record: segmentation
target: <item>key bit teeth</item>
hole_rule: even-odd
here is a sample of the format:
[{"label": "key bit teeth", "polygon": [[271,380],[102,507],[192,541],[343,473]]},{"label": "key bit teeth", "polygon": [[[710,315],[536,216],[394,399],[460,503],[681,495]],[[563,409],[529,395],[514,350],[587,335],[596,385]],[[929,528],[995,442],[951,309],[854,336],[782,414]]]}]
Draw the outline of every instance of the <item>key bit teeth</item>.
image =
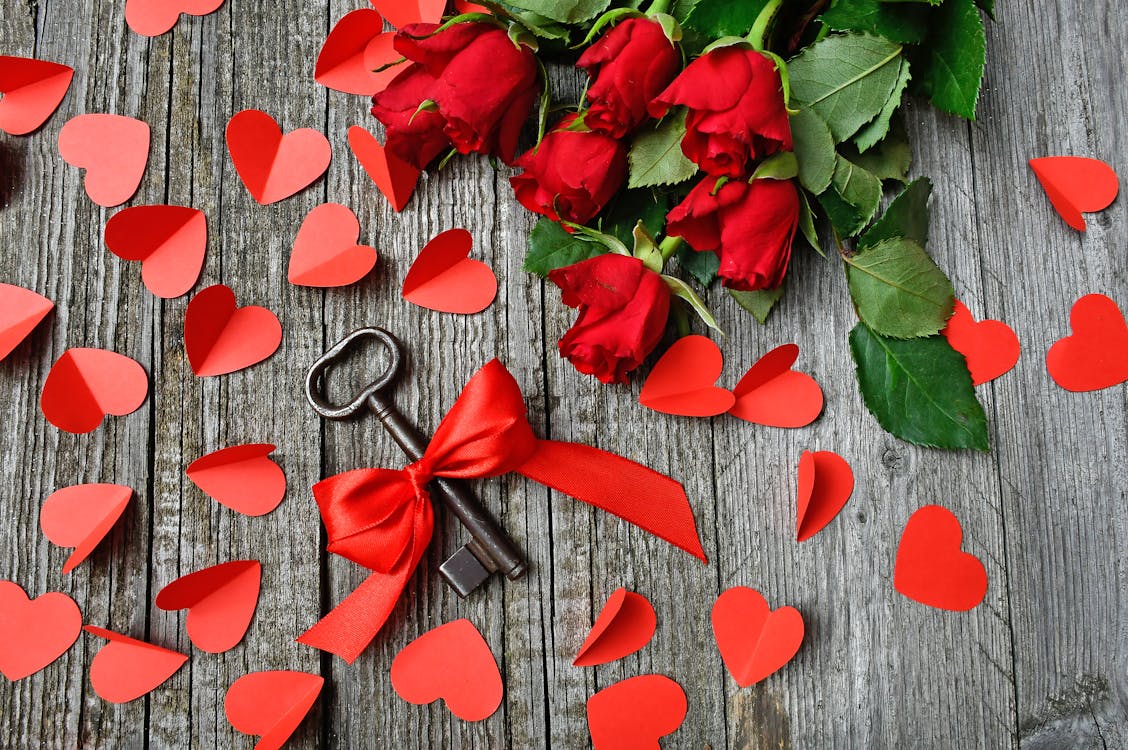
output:
[{"label": "key bit teeth", "polygon": [[492,572],[482,562],[468,544],[462,547],[457,551],[440,566],[440,574],[443,578],[456,592],[459,596],[464,598],[486,581]]}]

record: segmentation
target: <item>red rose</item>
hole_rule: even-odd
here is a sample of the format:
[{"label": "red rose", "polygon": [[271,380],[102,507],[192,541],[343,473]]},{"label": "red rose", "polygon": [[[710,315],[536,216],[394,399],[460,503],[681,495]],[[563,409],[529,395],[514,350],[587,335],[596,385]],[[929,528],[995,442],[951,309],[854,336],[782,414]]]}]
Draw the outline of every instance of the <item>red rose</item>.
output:
[{"label": "red rose", "polygon": [[606,135],[591,131],[566,129],[578,116],[572,115],[563,120],[545,136],[538,147],[523,154],[515,164],[525,172],[509,178],[518,201],[529,210],[549,217],[556,221],[562,220],[582,224],[595,217],[625,183],[627,176],[627,148],[625,144]]},{"label": "red rose", "polygon": [[799,216],[799,196],[793,183],[788,180],[758,179],[750,183],[729,180],[716,192],[717,178],[707,178],[697,185],[668,215],[667,234],[683,237],[696,251],[716,251],[720,258],[719,274],[725,286],[739,290],[769,289],[778,287],[784,281]]},{"label": "red rose", "polygon": [[588,48],[578,60],[577,66],[586,70],[593,81],[586,94],[591,104],[585,117],[585,124],[593,130],[621,139],[647,120],[647,105],[674,80],[681,66],[681,56],[658,22],[645,18],[630,18],[617,25]]},{"label": "red rose", "polygon": [[751,162],[761,157],[793,149],[788,117],[783,99],[781,79],[774,61],[757,51],[740,46],[718,48],[692,62],[671,85],[652,102],[650,110],[655,117],[662,117],[674,104],[688,107],[687,134],[681,143],[687,157],[711,175],[739,178],[751,175]]},{"label": "red rose", "polygon": [[559,342],[560,353],[580,372],[593,375],[605,383],[626,382],[628,372],[638,367],[658,344],[664,332],[670,308],[670,291],[660,275],[646,268],[640,260],[619,254],[605,254],[550,272],[549,279],[561,288],[563,303],[580,310],[576,322]]}]

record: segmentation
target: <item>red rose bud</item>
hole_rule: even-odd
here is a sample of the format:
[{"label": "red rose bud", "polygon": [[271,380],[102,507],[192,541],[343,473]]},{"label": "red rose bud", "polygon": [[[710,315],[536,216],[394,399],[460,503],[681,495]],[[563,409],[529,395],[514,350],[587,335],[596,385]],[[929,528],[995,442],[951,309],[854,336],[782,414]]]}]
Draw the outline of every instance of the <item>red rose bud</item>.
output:
[{"label": "red rose bud", "polygon": [[628,373],[640,365],[661,340],[670,310],[670,291],[660,275],[646,268],[640,260],[619,254],[605,254],[550,272],[549,279],[561,289],[563,303],[580,311],[576,321],[559,343],[560,353],[580,372],[593,375],[605,383],[626,382]]},{"label": "red rose bud", "polygon": [[621,139],[646,121],[648,104],[673,81],[681,67],[681,56],[658,22],[646,18],[630,18],[618,24],[589,47],[578,60],[577,66],[586,70],[593,81],[587,93],[587,98],[591,104],[584,122],[593,130]]},{"label": "red rose bud", "polygon": [[788,180],[758,179],[752,182],[730,181],[715,191],[718,178],[707,178],[697,185],[668,215],[667,234],[683,237],[696,251],[716,251],[720,258],[719,275],[727,287],[744,291],[776,288],[784,281],[799,217],[799,197],[793,182]]},{"label": "red rose bud", "polygon": [[562,220],[582,224],[592,219],[623,186],[627,178],[627,148],[625,144],[604,134],[585,130],[566,130],[577,117],[573,115],[563,120],[543,138],[538,148],[528,151],[517,160],[517,166],[525,172],[510,178],[517,200],[529,210],[547,216],[556,221]]},{"label": "red rose bud", "polygon": [[395,78],[385,90],[373,98],[372,114],[386,126],[386,147],[389,152],[419,169],[425,168],[431,161],[451,147],[450,139],[445,130],[446,122],[444,117],[432,108],[419,108],[426,101],[435,80],[421,65],[413,64]]},{"label": "red rose bud", "polygon": [[711,175],[740,178],[749,176],[751,163],[756,159],[782,151],[792,151],[792,138],[782,92],[781,78],[774,61],[757,51],[740,46],[718,48],[692,62],[671,85],[651,103],[650,110],[655,117],[662,117],[674,104],[688,107],[687,133],[681,144],[687,157]]}]

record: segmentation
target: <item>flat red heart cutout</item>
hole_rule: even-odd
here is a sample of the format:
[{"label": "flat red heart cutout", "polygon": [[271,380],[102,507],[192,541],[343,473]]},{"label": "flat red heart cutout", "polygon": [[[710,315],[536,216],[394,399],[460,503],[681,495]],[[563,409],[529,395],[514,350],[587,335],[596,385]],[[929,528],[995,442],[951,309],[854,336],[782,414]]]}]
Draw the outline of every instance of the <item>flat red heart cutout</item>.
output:
[{"label": "flat red heart cutout", "polygon": [[88,557],[114,526],[133,496],[132,488],[114,484],[84,484],[58,489],[45,500],[40,513],[40,527],[47,539],[57,546],[74,549],[61,571],[67,574]]},{"label": "flat red heart cutout", "polygon": [[677,682],[661,674],[649,674],[634,677],[615,683],[591,696],[587,702],[587,718],[594,750],[660,750],[660,738],[673,733],[682,725],[687,713],[688,704],[684,690]]},{"label": "flat red heart cutout", "polygon": [[1081,212],[1096,212],[1108,207],[1115,199],[1118,193],[1118,179],[1116,173],[1105,163],[1097,159],[1069,156],[1033,158],[1028,162],[1055,209],[1068,224],[1075,229],[1085,232],[1086,224]]},{"label": "flat red heart cutout", "polygon": [[959,549],[963,538],[961,525],[955,515],[945,508],[935,505],[928,505],[917,510],[909,519],[901,536],[895,563],[894,584],[897,591],[909,598],[931,607],[956,611],[970,610],[982,602],[987,592],[988,580],[985,568],[978,558]]},{"label": "flat red heart cutout", "polygon": [[785,344],[770,351],[762,357],[746,372],[733,391],[736,400],[729,413],[747,421],[768,426],[791,428],[805,426],[814,421],[822,411],[824,400],[820,386],[810,375],[790,369],[798,357],[799,347],[794,344]]},{"label": "flat red heart cutout", "polygon": [[785,606],[773,611],[760,593],[748,587],[732,587],[718,597],[712,609],[712,623],[715,639],[726,667],[739,686],[746,687],[759,682],[777,671],[790,662],[800,648],[805,630],[803,618],[796,608]]},{"label": "flat red heart cutout", "polygon": [[85,631],[110,642],[99,650],[91,662],[90,671],[90,680],[95,693],[105,700],[114,703],[125,703],[144,696],[168,680],[188,659],[187,655],[166,649],[101,628],[87,625]]},{"label": "flat red heart cutout", "polygon": [[157,595],[155,603],[158,608],[168,611],[187,609],[186,627],[189,638],[197,648],[210,653],[222,653],[234,647],[241,641],[249,626],[258,602],[261,582],[261,564],[255,560],[239,560],[209,567],[181,577],[164,587]]},{"label": "flat red heart cutout", "polygon": [[388,200],[396,212],[403,211],[415,191],[420,174],[419,170],[386,151],[376,138],[364,128],[353,125],[348,132],[348,143],[353,153],[366,173]]},{"label": "flat red heart cutout", "polygon": [[105,227],[104,242],[113,254],[127,261],[140,261],[142,265],[142,281],[152,294],[162,298],[175,298],[186,294],[196,283],[202,270],[207,244],[207,224],[205,214],[198,209],[172,205],[147,205],[124,209],[110,218]]},{"label": "flat red heart cutout", "polygon": [[0,580],[0,671],[9,681],[16,681],[42,670],[65,653],[77,639],[82,629],[82,614],[72,598],[62,593],[50,592],[31,600],[19,585],[10,581]]},{"label": "flat red heart cutout", "polygon": [[346,93],[371,96],[382,91],[404,69],[399,65],[392,65],[403,58],[393,47],[394,32],[384,32],[384,22],[379,12],[371,9],[360,9],[348,13],[337,22],[322,45],[315,65],[315,80],[323,86]]},{"label": "flat red heart cutout", "polygon": [[947,339],[952,348],[964,355],[975,386],[988,382],[1010,371],[1017,363],[1020,353],[1020,343],[1014,331],[1003,322],[990,319],[976,322],[968,308],[956,299],[953,314],[942,333]]},{"label": "flat red heart cutout", "polygon": [[1047,353],[1046,361],[1048,372],[1059,386],[1069,391],[1082,392],[1104,389],[1128,381],[1128,327],[1123,314],[1115,301],[1101,294],[1090,294],[1082,297],[1074,303],[1070,316],[1072,335],[1055,342]]},{"label": "flat red heart cutout", "polygon": [[256,306],[238,307],[234,292],[226,285],[213,285],[199,292],[188,304],[185,315],[184,333],[187,356],[194,373],[200,377],[223,375],[249,367],[263,361],[273,355],[281,343],[282,333],[281,325],[276,315],[265,308]]},{"label": "flat red heart cutout", "polygon": [[855,480],[851,467],[842,457],[831,451],[803,452],[798,468],[797,541],[804,541],[815,535],[832,521],[845,505],[853,492]]},{"label": "flat red heart cutout", "polygon": [[447,0],[370,0],[371,4],[397,29],[401,29],[405,26],[416,23],[439,23],[445,11]]},{"label": "flat red heart cutout", "polygon": [[324,679],[317,675],[293,671],[264,671],[248,674],[236,680],[227,691],[224,706],[227,719],[238,732],[261,737],[254,750],[275,750],[280,749],[301,723],[315,702],[324,684]]},{"label": "flat red heart cutout", "polygon": [[451,229],[440,234],[427,243],[411,266],[403,284],[402,297],[408,301],[425,308],[442,312],[469,314],[480,312],[490,305],[496,296],[498,283],[493,271],[485,263],[467,258],[474,242],[466,229]]},{"label": "flat red heart cutout", "polygon": [[141,365],[128,357],[106,350],[87,348],[68,349],[54,364],[45,381],[40,401],[42,412],[50,423],[63,430],[77,434],[89,433],[97,428],[106,415],[125,416],[137,410],[146,400],[149,386],[147,374]]},{"label": "flat red heart cutout", "polygon": [[224,0],[126,0],[125,9],[125,16],[127,24],[134,32],[142,36],[153,37],[161,35],[173,28],[181,14],[196,16],[204,16],[216,11],[223,4]]},{"label": "flat red heart cutout", "polygon": [[57,108],[68,91],[74,72],[71,67],[53,62],[19,57],[0,55],[0,130],[12,135],[23,135],[34,131],[40,127]]},{"label": "flat red heart cutout", "polygon": [[677,340],[655,364],[640,393],[639,402],[652,410],[675,415],[705,417],[718,415],[730,410],[736,401],[732,392],[714,385],[723,368],[723,358],[719,347],[705,336],[691,335]]},{"label": "flat red heart cutout", "polygon": [[625,657],[642,649],[653,638],[657,621],[655,610],[649,600],[639,594],[620,587],[608,599],[576,656],[573,665],[583,667],[605,664]]},{"label": "flat red heart cutout", "polygon": [[58,149],[61,156],[68,164],[86,170],[84,185],[87,194],[94,203],[104,207],[112,207],[123,203],[131,198],[139,186],[147,164],[151,136],[148,124],[133,118],[111,114],[83,114],[70,119],[59,132]]},{"label": "flat red heart cutout", "polygon": [[15,285],[0,283],[0,361],[4,360],[34,329],[54,307],[54,302],[34,292]]},{"label": "flat red heart cutout", "polygon": [[490,648],[476,627],[468,619],[459,619],[435,628],[419,636],[396,655],[391,668],[391,683],[397,694],[406,701],[418,705],[427,704],[441,698],[454,715],[466,721],[481,721],[492,715],[502,703],[503,687],[500,672]]},{"label": "flat red heart cutout", "polygon": [[202,457],[190,464],[186,470],[187,477],[210,497],[226,507],[248,516],[255,517],[271,513],[281,502],[286,492],[286,479],[282,469],[268,456],[277,448],[271,444],[249,444],[225,448]]},{"label": "flat red heart cutout", "polygon": [[324,135],[310,128],[302,128],[283,135],[281,129],[271,116],[259,110],[242,110],[229,120],[226,130],[226,142],[235,168],[245,186],[256,201],[265,206],[292,196],[318,179],[327,169],[331,160],[331,147]]},{"label": "flat red heart cutout", "polygon": [[352,210],[340,204],[326,203],[316,207],[307,215],[298,231],[289,263],[288,279],[292,284],[311,287],[339,287],[357,282],[370,272],[377,261],[377,251],[370,246],[357,244],[361,226]]}]

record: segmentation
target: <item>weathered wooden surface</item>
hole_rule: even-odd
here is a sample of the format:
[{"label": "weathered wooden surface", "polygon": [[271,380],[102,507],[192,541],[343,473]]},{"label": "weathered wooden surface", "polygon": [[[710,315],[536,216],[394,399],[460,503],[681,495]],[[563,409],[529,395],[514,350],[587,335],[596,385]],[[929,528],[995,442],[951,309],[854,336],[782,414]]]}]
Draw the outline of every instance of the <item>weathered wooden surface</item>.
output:
[{"label": "weathered wooden surface", "polygon": [[[0,138],[0,279],[37,290],[58,302],[58,312],[0,367],[5,416],[0,428],[0,573],[36,594],[59,589],[76,597],[86,621],[192,653],[188,666],[146,699],[115,707],[93,696],[85,671],[100,642],[87,635],[59,662],[25,681],[0,684],[0,745],[13,748],[252,747],[222,716],[225,687],[247,671],[280,667],[322,672],[328,688],[290,747],[517,748],[586,746],[586,696],[618,679],[657,670],[680,680],[690,699],[689,718],[665,747],[1128,747],[1128,473],[1128,389],[1081,395],[1062,392],[1045,375],[1044,352],[1067,331],[1068,307],[1082,293],[1103,291],[1128,309],[1127,203],[1121,200],[1078,235],[1057,219],[1025,165],[1027,157],[1055,153],[1098,155],[1128,170],[1128,97],[1123,88],[1128,31],[1112,2],[1008,2],[990,31],[988,80],[977,123],[969,125],[915,106],[909,116],[917,167],[936,182],[932,251],[974,313],[1007,319],[1025,345],[1018,369],[980,392],[992,421],[991,455],[953,454],[915,448],[881,433],[856,394],[845,337],[854,321],[837,261],[798,257],[786,299],[764,328],[719,294],[712,300],[726,329],[727,382],[773,345],[794,340],[827,394],[827,412],[812,428],[782,432],[727,419],[692,421],[649,413],[636,404],[637,388],[606,388],[573,372],[553,349],[572,317],[554,293],[520,270],[530,217],[512,200],[505,177],[482,160],[461,159],[423,183],[409,209],[397,217],[352,160],[344,138],[349,124],[372,126],[363,98],[327,91],[312,82],[313,59],[332,21],[363,3],[350,0],[232,0],[211,17],[182,20],[171,34],[148,41],[125,29],[121,0],[6,0],[0,12],[0,51],[73,64],[77,76],[60,110],[38,134]],[[399,402],[432,428],[470,373],[492,355],[504,359],[524,386],[533,424],[547,437],[580,440],[631,455],[685,480],[711,560],[709,567],[610,517],[516,477],[479,484],[479,493],[530,556],[531,575],[460,600],[439,584],[434,565],[461,541],[458,527],[440,518],[435,547],[379,640],[352,667],[294,643],[292,639],[363,578],[356,566],[321,554],[322,534],[308,487],[321,475],[401,458],[375,423],[320,424],[301,399],[300,376],[318,352],[355,326],[382,322],[412,339],[412,363]],[[182,351],[183,300],[157,301],[140,286],[138,268],[110,256],[100,240],[108,212],[86,200],[78,173],[58,158],[54,137],[68,117],[91,110],[138,116],[154,126],[150,166],[134,203],[179,202],[206,210],[211,236],[203,283],[227,283],[242,302],[278,311],[286,334],[281,352],[264,365],[220,379],[193,378]],[[501,711],[480,725],[458,722],[440,706],[408,706],[392,694],[387,670],[398,649],[431,626],[461,616],[472,618],[495,649],[508,691]],[[984,561],[992,584],[985,603],[968,614],[939,613],[894,592],[890,572],[898,536],[909,513],[928,501],[945,504],[965,522],[966,547]],[[36,403],[50,364],[70,346],[105,346],[138,359],[153,374],[153,395],[141,410],[81,437],[47,426]],[[259,207],[239,184],[222,141],[227,118],[246,106],[269,111],[288,129],[311,126],[328,134],[336,155],[327,177],[281,205]],[[793,664],[755,688],[740,690],[728,679],[712,642],[707,613],[719,590],[737,584],[755,586],[774,603],[799,606],[809,624],[806,643]],[[264,562],[264,595],[245,643],[221,657],[192,650],[180,614],[161,612],[150,603],[158,588],[190,570],[244,556]],[[423,311],[399,301],[397,290],[410,259],[427,237],[452,226],[466,226],[502,282],[497,302],[481,316],[459,317]],[[323,293],[291,287],[284,277],[290,243],[305,212],[326,199],[350,204],[382,258],[376,273],[357,287]],[[182,474],[188,462],[220,446],[273,440],[290,482],[286,503],[264,519],[238,517],[205,497]],[[36,523],[41,501],[57,487],[88,481],[128,483],[138,495],[110,540],[69,577],[58,573],[67,553],[45,542]],[[661,618],[656,640],[639,654],[597,669],[572,669],[570,661],[607,594],[622,584],[650,596]],[[843,515],[809,543],[793,543],[795,464],[807,449],[836,449],[854,465],[859,487]]]}]

